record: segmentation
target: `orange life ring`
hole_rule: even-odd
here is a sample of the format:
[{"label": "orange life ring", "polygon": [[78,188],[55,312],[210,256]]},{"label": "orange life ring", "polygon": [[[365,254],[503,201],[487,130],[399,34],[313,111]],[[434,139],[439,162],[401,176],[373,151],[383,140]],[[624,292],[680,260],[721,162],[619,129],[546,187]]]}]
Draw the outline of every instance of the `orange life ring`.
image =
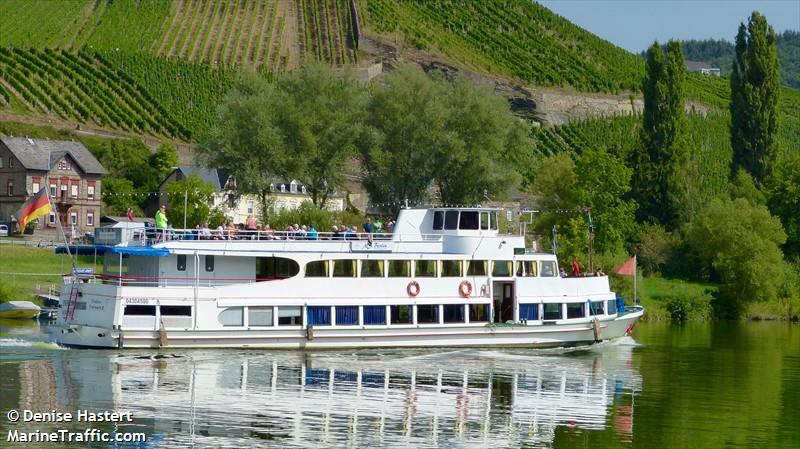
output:
[{"label": "orange life ring", "polygon": [[412,280],[407,286],[407,291],[408,295],[412,297],[416,297],[420,292],[421,290],[419,285],[417,281]]},{"label": "orange life ring", "polygon": [[465,298],[470,296],[472,293],[473,289],[472,284],[467,280],[465,280],[460,283],[459,288],[459,292],[461,296]]}]

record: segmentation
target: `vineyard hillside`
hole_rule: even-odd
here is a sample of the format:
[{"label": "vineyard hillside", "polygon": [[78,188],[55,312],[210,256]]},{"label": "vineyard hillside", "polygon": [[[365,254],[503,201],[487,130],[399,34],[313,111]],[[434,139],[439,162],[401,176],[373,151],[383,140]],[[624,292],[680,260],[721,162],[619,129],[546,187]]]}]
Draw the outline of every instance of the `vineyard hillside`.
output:
[{"label": "vineyard hillside", "polygon": [[[200,141],[214,120],[215,109],[242,70],[255,70],[265,75],[301,65],[310,60],[323,60],[335,66],[350,64],[366,66],[381,60],[388,69],[403,60],[470,73],[491,80],[502,93],[550,89],[557,95],[563,89],[572,96],[589,93],[627,98],[631,93],[637,97],[643,70],[642,59],[590,33],[530,0],[461,1],[361,0],[1,0],[0,9],[0,114],[99,128],[132,135],[144,135],[190,142]],[[726,79],[690,76],[686,95],[705,110],[726,111],[730,89]],[[781,125],[783,135],[800,135],[798,91],[784,88]],[[548,107],[529,95],[526,104],[533,108]],[[593,110],[592,114],[608,114],[616,111]],[[525,117],[539,118],[539,109]]]}]

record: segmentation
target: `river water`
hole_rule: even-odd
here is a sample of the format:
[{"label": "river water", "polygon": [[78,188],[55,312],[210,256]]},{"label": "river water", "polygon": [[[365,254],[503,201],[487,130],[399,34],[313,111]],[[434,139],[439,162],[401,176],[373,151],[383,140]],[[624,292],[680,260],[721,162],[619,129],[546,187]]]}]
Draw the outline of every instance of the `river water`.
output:
[{"label": "river water", "polygon": [[[80,432],[91,426],[105,432],[143,432],[146,443],[83,443],[69,447],[220,447],[470,447],[645,448],[800,447],[800,325],[787,323],[639,324],[632,337],[580,349],[544,350],[462,349],[328,351],[324,352],[213,350],[115,351],[62,349],[48,341],[47,326],[0,323],[0,447],[49,447],[45,444],[8,443],[9,432],[50,432],[62,429]],[[76,412],[131,411],[132,422],[101,423],[69,422],[8,422],[9,410]]]}]

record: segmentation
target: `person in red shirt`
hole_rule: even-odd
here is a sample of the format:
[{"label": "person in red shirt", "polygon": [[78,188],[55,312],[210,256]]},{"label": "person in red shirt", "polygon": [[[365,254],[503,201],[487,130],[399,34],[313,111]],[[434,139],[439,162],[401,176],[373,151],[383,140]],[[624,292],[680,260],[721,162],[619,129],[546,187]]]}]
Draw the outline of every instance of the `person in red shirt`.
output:
[{"label": "person in red shirt", "polygon": [[574,258],[572,262],[572,275],[576,277],[582,276],[581,275],[581,271],[577,259]]}]

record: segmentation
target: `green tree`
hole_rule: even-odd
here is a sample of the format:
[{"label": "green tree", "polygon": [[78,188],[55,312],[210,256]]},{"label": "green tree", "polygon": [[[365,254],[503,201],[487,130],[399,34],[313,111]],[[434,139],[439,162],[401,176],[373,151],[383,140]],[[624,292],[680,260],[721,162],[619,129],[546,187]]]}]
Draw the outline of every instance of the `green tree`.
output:
[{"label": "green tree", "polygon": [[735,56],[730,80],[731,90],[731,144],[733,148],[733,174],[740,167],[751,173],[757,184],[762,185],[766,179],[771,161],[776,157],[776,141],[775,136],[778,126],[777,108],[779,92],[779,67],[776,43],[776,34],[763,15],[753,11],[746,26],[740,23],[735,45]]},{"label": "green tree", "polygon": [[[624,243],[632,234],[636,204],[631,200],[623,200],[630,188],[631,169],[625,166],[623,161],[609,153],[601,150],[586,150],[575,161],[566,153],[541,160],[534,170],[534,179],[530,182],[531,192],[544,212],[537,217],[534,223],[534,229],[545,247],[552,245],[552,227],[556,227],[558,235],[559,257],[565,261],[575,258],[586,260],[589,241],[587,213],[590,209],[594,228],[594,250],[598,253],[617,253],[622,251]],[[556,209],[560,212],[547,212]]]},{"label": "green tree", "polygon": [[433,82],[421,71],[410,66],[402,66],[387,76],[382,83],[375,86],[367,110],[367,120],[373,131],[361,147],[363,165],[365,172],[363,183],[373,203],[401,203],[408,199],[412,204],[424,201],[433,178],[435,168],[431,161],[431,153],[438,152],[445,129],[447,109],[443,101],[444,85]]},{"label": "green tree", "polygon": [[103,212],[107,215],[113,215],[124,216],[128,208],[132,208],[135,215],[142,216],[142,210],[140,205],[146,195],[137,193],[133,183],[127,179],[111,177],[105,177],[102,182],[102,190]]},{"label": "green tree", "polygon": [[292,154],[298,158],[302,166],[297,168],[296,177],[302,180],[314,204],[323,209],[330,195],[342,188],[349,164],[357,153],[357,144],[361,141],[365,131],[364,117],[366,112],[367,92],[356,80],[352,71],[334,72],[329,66],[318,63],[311,63],[282,77],[278,83],[279,89],[285,92],[292,104],[283,133]]},{"label": "green tree", "polygon": [[680,41],[669,41],[666,57],[657,41],[647,51],[646,71],[642,89],[644,100],[643,124],[639,141],[631,154],[631,165],[634,169],[634,176],[632,182],[632,193],[639,205],[639,219],[650,220],[666,225],[674,225],[679,215],[680,191],[679,181],[687,159],[688,149],[686,142],[686,122],[684,108],[684,92],[685,68]]},{"label": "green tree", "polygon": [[186,219],[186,227],[191,228],[208,222],[213,210],[210,206],[215,189],[208,183],[204,181],[197,176],[193,174],[182,180],[169,184],[166,189],[169,202],[167,213],[170,225],[176,228],[184,228],[184,212]]},{"label": "green tree", "polygon": [[783,250],[789,255],[796,257],[800,256],[800,208],[800,154],[795,152],[787,156],[777,164],[770,180],[768,190],[768,202],[770,210],[780,218],[787,233],[787,240]]},{"label": "green tree", "polygon": [[160,181],[170,174],[175,167],[177,167],[179,162],[176,148],[172,145],[168,143],[164,143],[157,148],[156,152],[151,155],[149,159],[149,164],[159,175]]},{"label": "green tree", "polygon": [[274,177],[287,176],[291,173],[296,173],[300,164],[297,156],[291,152],[292,148],[286,140],[286,130],[294,113],[292,103],[286,93],[279,90],[265,79],[253,73],[243,73],[236,88],[226,96],[218,111],[215,125],[211,131],[209,139],[198,147],[198,158],[203,165],[216,168],[232,174],[236,178],[238,192],[255,194],[259,197],[262,207],[262,217],[267,217],[268,203],[267,199]]},{"label": "green tree", "polygon": [[[443,136],[440,137],[442,145],[433,149],[432,160],[434,167],[434,181],[441,199],[446,204],[478,204],[487,198],[506,197],[508,188],[518,183],[518,167],[524,164],[525,156],[531,154],[530,130],[528,125],[513,115],[505,98],[494,94],[489,88],[477,85],[462,76],[453,82],[442,86],[446,96],[442,100],[448,107]],[[443,80],[434,82],[447,83]]]},{"label": "green tree", "polygon": [[779,220],[771,215],[765,206],[752,204],[744,198],[731,199],[720,198],[711,201],[689,226],[685,241],[697,254],[701,263],[705,264],[720,282],[719,297],[725,315],[737,316],[745,302],[771,300],[777,298],[779,290],[784,282],[784,260],[779,246],[786,241],[786,235]]}]

